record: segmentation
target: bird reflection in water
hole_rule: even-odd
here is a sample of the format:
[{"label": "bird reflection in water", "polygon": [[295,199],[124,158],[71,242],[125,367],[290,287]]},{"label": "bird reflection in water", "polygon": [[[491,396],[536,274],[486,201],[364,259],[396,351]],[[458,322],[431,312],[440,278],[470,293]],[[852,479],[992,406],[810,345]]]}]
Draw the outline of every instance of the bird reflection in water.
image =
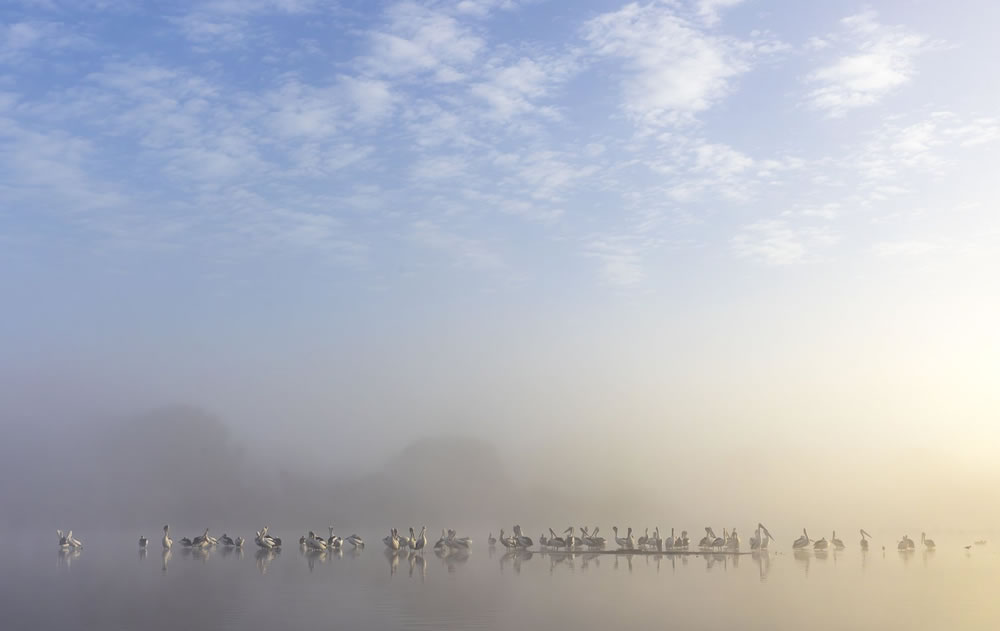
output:
[{"label": "bird reflection in water", "polygon": [[449,573],[453,573],[458,567],[468,562],[470,556],[467,549],[458,548],[452,549],[453,548],[444,547],[435,550],[435,554],[445,565]]},{"label": "bird reflection in water", "polygon": [[411,554],[409,557],[409,576],[411,579],[414,575],[415,571],[419,573],[421,580],[426,579],[426,562],[422,554]]},{"label": "bird reflection in water", "polygon": [[144,547],[140,548],[139,549],[139,559],[142,560],[146,558],[147,553],[147,549]]},{"label": "bird reflection in water", "polygon": [[79,558],[82,553],[82,548],[65,548],[58,551],[58,564],[68,569],[71,568],[73,560]]},{"label": "bird reflection in water", "polygon": [[770,570],[770,554],[766,551],[757,550],[757,551],[752,552],[752,559],[758,567],[759,573],[759,579],[761,583],[767,582],[767,576]]},{"label": "bird reflection in water", "polygon": [[384,551],[384,557],[388,560],[390,567],[390,576],[394,576],[397,572],[400,558],[406,558],[407,554],[408,554],[406,550],[394,550],[387,548]]},{"label": "bird reflection in water", "polygon": [[256,565],[261,574],[266,574],[269,565],[273,560],[277,556],[280,554],[280,548],[274,548],[270,549],[260,548],[255,554]]},{"label": "bird reflection in water", "polygon": [[327,559],[327,550],[310,550],[305,553],[305,555],[310,573],[313,572],[317,563],[324,563]]},{"label": "bird reflection in water", "polygon": [[806,577],[808,578],[811,559],[811,555],[808,550],[800,549],[793,550],[793,556],[796,561],[803,565]]},{"label": "bird reflection in water", "polygon": [[534,553],[529,550],[513,550],[506,553],[501,557],[499,562],[501,571],[509,564],[512,565],[515,574],[520,574],[522,562],[532,559]]},{"label": "bird reflection in water", "polygon": [[162,551],[161,558],[162,564],[161,568],[163,573],[167,572],[168,563],[172,555],[172,550],[168,548]]},{"label": "bird reflection in water", "polygon": [[596,567],[600,568],[600,555],[595,553],[586,553],[581,556],[581,571],[586,571],[589,567],[592,561]]}]

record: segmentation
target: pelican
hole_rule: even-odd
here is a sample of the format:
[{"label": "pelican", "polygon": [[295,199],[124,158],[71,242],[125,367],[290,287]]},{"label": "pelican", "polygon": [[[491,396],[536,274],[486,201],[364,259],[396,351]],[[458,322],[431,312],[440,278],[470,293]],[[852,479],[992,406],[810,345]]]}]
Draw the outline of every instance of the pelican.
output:
[{"label": "pelican", "polygon": [[829,546],[829,543],[824,536],[819,540],[815,541],[813,547],[817,550],[827,550]]},{"label": "pelican", "polygon": [[82,543],[73,536],[73,531],[69,530],[66,534],[65,538],[69,546],[75,548],[82,548]]},{"label": "pelican", "polygon": [[898,550],[903,551],[910,549],[909,541],[908,535],[904,535],[902,539],[898,542],[897,546]]},{"label": "pelican", "polygon": [[341,548],[343,542],[342,538],[334,534],[334,526],[328,526],[329,536],[327,542],[328,547],[332,548],[337,549]]},{"label": "pelican", "polygon": [[773,540],[773,537],[768,530],[763,524],[759,523],[758,522],[758,526],[763,533],[764,533],[764,537],[761,541],[760,545],[761,549],[766,549],[768,545],[769,540]]},{"label": "pelican", "polygon": [[70,543],[68,538],[64,535],[62,530],[57,530],[58,541],[60,548],[65,549],[70,548]]},{"label": "pelican", "polygon": [[520,525],[514,525],[513,529],[515,538],[519,547],[526,548],[530,548],[534,543],[530,537],[523,535]]},{"label": "pelican", "polygon": [[674,548],[676,539],[675,538],[674,529],[672,526],[670,535],[664,542],[664,549],[670,550]]},{"label": "pelican", "polygon": [[811,541],[808,536],[806,529],[804,527],[803,531],[803,535],[795,540],[793,543],[793,549],[799,549],[806,548]]},{"label": "pelican", "polygon": [[831,543],[836,550],[842,550],[846,547],[844,543],[841,539],[838,539],[836,535],[836,531],[833,531],[831,541]]},{"label": "pelican", "polygon": [[545,548],[549,547],[549,541],[545,536],[543,533],[539,538],[539,543],[540,547]]},{"label": "pelican", "polygon": [[712,547],[716,538],[714,532],[711,527],[705,527],[706,534],[699,542],[699,547],[708,548]]},{"label": "pelican", "polygon": [[409,549],[415,549],[417,539],[413,528],[409,526],[409,537],[404,540],[406,545]]},{"label": "pelican", "polygon": [[400,546],[399,538],[398,538],[396,529],[392,528],[389,535],[383,538],[383,542],[384,542],[386,546],[393,550],[398,550]]},{"label": "pelican", "polygon": [[733,529],[726,545],[730,550],[739,550],[741,542],[738,534],[735,527]]},{"label": "pelican", "polygon": [[440,549],[444,548],[448,546],[448,538],[445,529],[442,529],[440,538],[437,541],[434,546],[435,549]]},{"label": "pelican", "polygon": [[346,540],[354,546],[354,548],[364,548],[365,544],[362,538],[356,534],[351,534]]},{"label": "pelican", "polygon": [[620,549],[629,549],[633,546],[630,545],[630,540],[634,541],[631,535],[631,528],[628,529],[628,536],[624,538],[618,536],[618,527],[613,525],[614,538],[616,543]]},{"label": "pelican", "polygon": [[415,542],[414,549],[418,550],[422,550],[426,547],[427,543],[426,530],[426,526],[422,526],[419,536],[416,538]]},{"label": "pelican", "polygon": [[[492,532],[490,532],[488,538],[488,545],[492,547],[496,545],[497,541],[497,540],[492,534]],[[501,531],[501,538],[502,536],[502,529]]]},{"label": "pelican", "polygon": [[184,537],[178,541],[184,546],[182,547],[191,547],[192,543],[191,539],[187,538],[188,537]]},{"label": "pelican", "polygon": [[569,526],[563,533],[569,535],[565,539],[565,544],[568,549],[575,548],[581,546],[582,540],[574,535],[575,531],[575,527]]},{"label": "pelican", "polygon": [[516,541],[514,537],[506,537],[504,529],[501,528],[500,533],[499,539],[502,545],[509,550],[516,546]]},{"label": "pelican", "polygon": [[927,549],[932,550],[936,548],[935,542],[931,539],[926,538],[926,533],[922,532],[921,535],[921,540],[924,545]]},{"label": "pelican", "polygon": [[227,533],[223,533],[219,540],[223,545],[227,547],[231,547],[235,546],[235,541],[230,537],[229,537]]},{"label": "pelican", "polygon": [[317,551],[325,551],[327,548],[327,542],[322,538],[317,536],[313,531],[309,531],[306,543],[307,548]]},{"label": "pelican", "polygon": [[726,529],[724,528],[723,536],[715,538],[710,547],[717,548],[723,548],[726,544],[729,537]]},{"label": "pelican", "polygon": [[679,547],[683,549],[687,549],[690,544],[690,540],[688,535],[688,531],[682,530],[679,542],[675,540],[675,547]]},{"label": "pelican", "polygon": [[872,536],[863,529],[860,529],[861,538],[860,542],[860,546],[863,551],[867,551],[869,547],[868,539]]},{"label": "pelican", "polygon": [[558,537],[553,530],[549,527],[550,537],[547,543],[549,547],[561,548],[566,546],[566,541],[563,537]]},{"label": "pelican", "polygon": [[173,543],[172,539],[169,536],[169,528],[167,524],[163,528],[162,546],[164,550],[169,550]]},{"label": "pelican", "polygon": [[645,530],[644,535],[640,536],[637,541],[639,547],[645,547],[649,539],[648,526]]},{"label": "pelican", "polygon": [[197,537],[192,540],[192,546],[197,547],[206,547],[211,544],[208,535],[209,530],[207,527],[202,535]]},{"label": "pelican", "polygon": [[243,537],[239,536],[238,536],[234,542],[234,546],[240,548],[242,548],[244,543],[245,542]]},{"label": "pelican", "polygon": [[663,541],[660,535],[659,528],[658,526],[655,526],[653,535],[647,540],[647,544],[652,548],[654,548],[657,550],[663,550]]},{"label": "pelican", "polygon": [[146,537],[142,535],[141,535],[139,539],[139,547],[143,549],[147,548],[148,541]]},{"label": "pelican", "polygon": [[468,537],[457,537],[456,531],[452,529],[448,529],[448,543],[450,547],[469,549],[472,543],[472,539]]},{"label": "pelican", "polygon": [[598,536],[599,530],[599,526],[595,526],[594,531],[589,537],[594,547],[604,548],[606,541],[604,537]]}]

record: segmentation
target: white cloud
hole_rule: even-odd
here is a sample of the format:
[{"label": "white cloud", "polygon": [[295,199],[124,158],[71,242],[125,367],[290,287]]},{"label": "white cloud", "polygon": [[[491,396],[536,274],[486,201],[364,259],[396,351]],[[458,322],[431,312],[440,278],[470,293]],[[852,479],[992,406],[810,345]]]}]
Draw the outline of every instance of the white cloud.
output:
[{"label": "white cloud", "polygon": [[398,77],[415,80],[420,76],[429,75],[433,80],[444,83],[454,82],[465,76],[463,70],[475,61],[486,45],[484,40],[453,16],[412,2],[401,2],[390,7],[386,12],[387,20],[385,27],[370,33],[370,54],[363,61],[369,71],[379,76]]},{"label": "white cloud", "polygon": [[781,220],[761,220],[745,226],[731,241],[731,246],[738,257],[752,259],[768,265],[780,266],[805,262],[811,258],[817,250],[833,245],[839,238],[829,230],[817,228],[795,228]]},{"label": "white cloud", "polygon": [[747,61],[734,43],[726,39],[706,34],[665,5],[632,3],[615,12],[603,14],[588,21],[584,27],[584,36],[597,55],[619,59],[624,62],[626,74],[622,81],[626,112],[634,119],[646,125],[656,126],[681,122],[710,107],[728,92],[730,80],[748,69]]},{"label": "white cloud", "polygon": [[877,243],[872,247],[872,251],[878,256],[887,258],[920,256],[932,253],[939,250],[943,247],[941,244],[927,241],[909,240],[904,241],[886,241]]},{"label": "white cloud", "polygon": [[606,284],[619,287],[629,287],[638,285],[643,281],[644,277],[641,254],[641,249],[630,239],[608,235],[592,239],[585,245],[585,255],[599,261],[600,265],[599,278]]},{"label": "white cloud", "polygon": [[697,5],[697,11],[699,16],[708,24],[716,24],[720,19],[719,13],[721,9],[727,9],[740,4],[745,0],[698,0]]},{"label": "white cloud", "polygon": [[463,236],[448,230],[430,221],[418,221],[413,224],[410,235],[410,240],[424,247],[445,253],[457,267],[493,271],[503,270],[507,267],[502,258],[480,240]]},{"label": "white cloud", "polygon": [[807,101],[814,107],[824,111],[831,116],[841,116],[853,109],[873,105],[911,80],[915,73],[914,58],[931,47],[931,43],[924,37],[900,27],[886,26],[878,22],[875,12],[867,11],[842,19],[845,33],[827,39],[837,41],[850,50],[809,74],[806,81],[817,86],[807,94]]}]

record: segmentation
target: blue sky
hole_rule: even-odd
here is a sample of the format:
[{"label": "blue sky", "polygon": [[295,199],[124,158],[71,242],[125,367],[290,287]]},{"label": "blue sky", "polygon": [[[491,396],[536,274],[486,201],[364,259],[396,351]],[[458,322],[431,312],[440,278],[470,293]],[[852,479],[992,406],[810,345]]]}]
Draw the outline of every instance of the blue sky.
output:
[{"label": "blue sky", "polygon": [[[23,0],[0,8],[0,288],[5,296],[0,339],[8,351],[0,362],[12,390],[48,393],[47,379],[130,401],[194,399],[245,413],[262,403],[244,392],[285,379],[305,408],[332,404],[323,394],[335,377],[414,388],[408,403],[431,410],[457,383],[495,403],[558,373],[566,391],[657,392],[663,377],[704,388],[743,388],[763,364],[775,378],[835,377],[860,392],[872,382],[847,376],[856,367],[890,366],[902,415],[906,391],[944,378],[948,366],[972,367],[957,377],[980,396],[992,396],[984,375],[995,366],[997,300],[991,279],[998,263],[997,164],[1000,134],[996,3],[692,1],[623,3],[606,1],[468,0],[337,2],[322,0],[219,0],[193,3],[116,0]],[[926,342],[932,372],[909,371]],[[387,413],[374,393],[351,409]],[[435,377],[423,373],[435,358],[450,365]],[[579,383],[566,375],[581,366],[589,375]],[[222,373],[231,381],[202,389]],[[795,362],[806,351],[810,372]]]}]

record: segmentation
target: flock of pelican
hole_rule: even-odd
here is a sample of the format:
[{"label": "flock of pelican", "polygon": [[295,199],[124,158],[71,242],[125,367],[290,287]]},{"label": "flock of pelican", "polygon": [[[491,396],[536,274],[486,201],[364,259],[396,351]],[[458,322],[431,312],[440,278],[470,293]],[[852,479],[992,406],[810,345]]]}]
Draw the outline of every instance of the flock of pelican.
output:
[{"label": "flock of pelican", "polygon": [[[677,536],[673,527],[668,537],[662,539],[658,525],[651,533],[647,527],[643,535],[635,537],[631,526],[624,537],[620,536],[618,526],[613,526],[614,542],[621,551],[687,551],[691,544],[687,531],[683,530]],[[596,526],[591,533],[588,527],[579,527],[580,537],[574,526],[569,526],[559,535],[549,527],[549,537],[543,534],[537,539],[540,549],[572,551],[578,549],[603,550],[608,543]],[[300,546],[312,551],[340,550],[346,543],[356,548],[364,548],[364,540],[356,534],[343,538],[335,534],[333,526],[328,526],[329,536],[324,538],[310,531],[299,539]],[[722,536],[717,536],[713,528],[709,525],[696,546],[700,550],[739,552],[742,543],[736,529],[729,530],[724,528]],[[393,527],[383,541],[389,551],[395,552],[407,550],[422,551],[428,546],[427,529],[424,525],[418,535],[411,526],[408,536],[403,536]],[[233,538],[224,533],[219,539],[211,536],[207,527],[202,534],[192,538],[184,537],[178,541],[184,548],[206,548],[219,545],[226,547],[242,548],[245,540],[241,537]],[[520,525],[514,525],[510,535],[501,527],[498,538],[489,533],[488,545],[493,548],[498,542],[509,550],[528,550],[536,543],[523,533]],[[825,536],[817,541],[809,537],[807,530],[803,528],[802,535],[792,542],[793,550],[813,549],[819,551],[846,549],[846,545],[834,530],[829,541]],[[433,546],[437,552],[468,551],[473,543],[470,537],[458,537],[454,529],[442,529],[441,536]],[[767,550],[769,542],[775,541],[768,529],[759,522],[748,542],[752,551]],[[267,526],[256,532],[255,543],[264,550],[280,549],[282,542],[280,538],[270,535]],[[83,544],[69,531],[56,530],[60,549],[80,549]],[[917,545],[907,534],[896,544],[899,551],[912,551]],[[164,550],[170,550],[174,543],[169,534],[169,525],[164,525],[161,543]],[[867,552],[872,535],[860,528],[860,549]],[[936,550],[936,543],[921,532],[921,545],[928,550]],[[140,536],[139,545],[142,550],[148,546],[148,538]],[[976,545],[986,544],[977,540]]]},{"label": "flock of pelican", "polygon": [[[826,540],[825,536],[818,540],[811,539],[808,535],[807,530],[803,527],[803,534],[794,541],[792,547],[797,550],[804,549],[811,547],[816,550],[824,551],[830,549],[843,550],[846,546],[842,540],[833,532],[830,540]],[[915,542],[909,536],[904,534],[902,539],[897,544],[897,549],[901,551],[910,551],[916,548]],[[861,550],[865,551],[869,550],[869,541],[872,537],[866,530],[860,529],[861,538],[859,544]],[[937,549],[934,540],[926,537],[926,533],[921,532],[921,542],[925,549],[930,550]]]}]

